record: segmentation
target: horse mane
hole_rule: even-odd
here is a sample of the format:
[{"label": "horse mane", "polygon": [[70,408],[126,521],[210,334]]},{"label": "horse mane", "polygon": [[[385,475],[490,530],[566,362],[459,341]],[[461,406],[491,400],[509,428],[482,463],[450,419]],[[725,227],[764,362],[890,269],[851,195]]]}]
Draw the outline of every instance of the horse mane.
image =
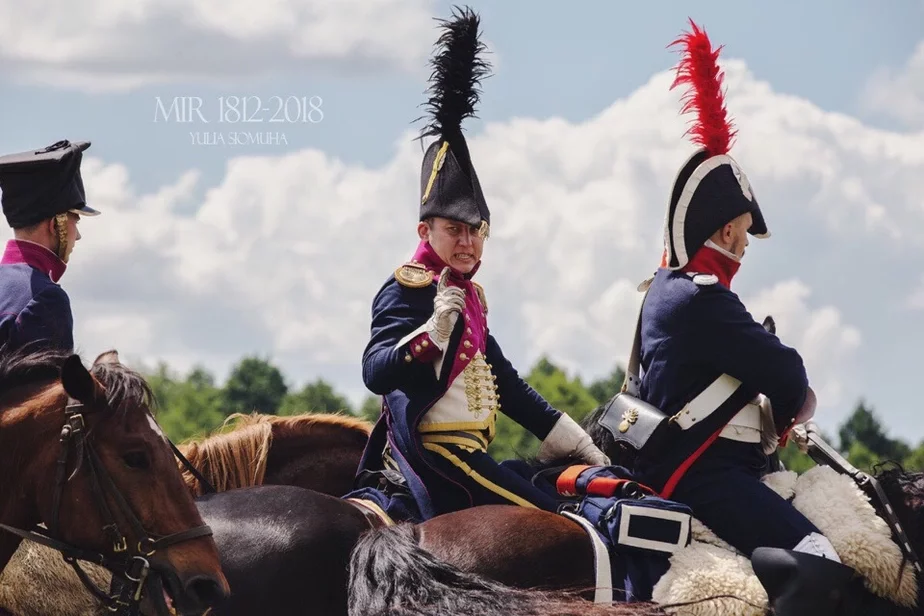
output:
[{"label": "horse mane", "polygon": [[[364,420],[344,415],[323,413],[282,416],[255,413],[247,414],[237,413],[229,416],[215,433],[200,439],[194,439],[184,442],[179,448],[183,454],[217,491],[262,485],[265,475],[268,456],[274,439],[321,438],[325,439],[338,438],[365,443],[373,425]],[[195,496],[202,495],[202,485],[181,465],[181,471],[186,484]]]},{"label": "horse mane", "polygon": [[43,348],[36,350],[29,346],[8,350],[0,347],[0,391],[7,392],[13,389],[59,379],[63,363],[72,353],[60,350]]},{"label": "horse mane", "polygon": [[149,384],[141,374],[121,363],[102,362],[94,365],[89,372],[97,379],[106,391],[107,405],[114,410],[120,410],[124,413],[130,409],[139,408],[149,409],[154,414],[155,397]]},{"label": "horse mane", "polygon": [[[34,344],[31,344],[9,350],[0,347],[0,391],[5,393],[18,388],[59,381],[63,364],[74,353],[59,349],[38,347]],[[153,392],[144,378],[137,372],[120,363],[114,362],[101,362],[91,367],[90,372],[93,377],[98,380],[106,392],[107,403],[110,409],[126,412],[133,407],[149,408],[155,403]]]}]

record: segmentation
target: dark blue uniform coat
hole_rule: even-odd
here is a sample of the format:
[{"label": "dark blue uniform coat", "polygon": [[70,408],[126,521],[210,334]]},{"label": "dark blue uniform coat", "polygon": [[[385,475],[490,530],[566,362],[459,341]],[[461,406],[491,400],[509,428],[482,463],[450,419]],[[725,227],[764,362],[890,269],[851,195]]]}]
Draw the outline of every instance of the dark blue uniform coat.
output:
[{"label": "dark blue uniform coat", "polygon": [[35,243],[19,240],[9,240],[0,265],[0,344],[6,350],[17,349],[29,344],[30,348],[51,347],[69,351],[73,350],[73,320],[69,298],[66,293],[56,282],[64,272],[66,265],[53,252]]},{"label": "dark blue uniform coat", "polygon": [[[789,427],[806,399],[808,383],[802,358],[752,318],[736,294],[713,278],[660,268],[652,281],[642,312],[641,376],[640,397],[672,416],[723,373],[739,379],[743,386],[701,424],[684,431],[675,428],[656,459],[642,460],[636,469],[644,482],[660,492],[674,471],[760,392],[770,399],[778,434]],[[719,438],[692,464],[669,497],[692,506],[695,516],[724,539],[747,554],[759,545],[792,549],[807,533],[818,530],[787,503],[759,481],[768,461],[761,445]]]},{"label": "dark blue uniform coat", "polygon": [[[432,361],[406,361],[413,341],[399,347],[398,342],[424,324],[432,316],[437,285],[435,281],[423,288],[404,287],[392,275],[376,294],[372,309],[371,337],[363,356],[363,379],[368,390],[383,396],[383,413],[374,427],[359,470],[380,470],[384,467],[382,452],[387,442],[413,496],[415,511],[409,512],[392,502],[382,503],[395,517],[428,519],[436,515],[475,504],[467,489],[465,479],[446,473],[439,458],[424,448],[417,428],[425,414],[447,390],[453,361],[444,361],[440,376],[436,376]],[[491,334],[487,332],[485,355],[495,377],[502,411],[541,440],[545,438],[561,415],[520,377]],[[456,356],[465,326],[460,318],[451,336],[445,356],[450,359]],[[509,482],[525,481],[511,472],[506,477]],[[434,263],[429,267],[439,275],[442,263]],[[517,488],[522,492],[534,488],[521,485]]]}]

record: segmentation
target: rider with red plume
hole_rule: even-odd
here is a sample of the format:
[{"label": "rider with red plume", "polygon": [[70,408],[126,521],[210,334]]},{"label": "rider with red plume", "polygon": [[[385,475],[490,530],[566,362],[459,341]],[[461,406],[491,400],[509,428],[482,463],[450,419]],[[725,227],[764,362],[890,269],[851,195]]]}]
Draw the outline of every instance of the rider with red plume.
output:
[{"label": "rider with red plume", "polygon": [[649,282],[641,314],[640,379],[635,385],[640,398],[673,417],[671,430],[657,452],[643,452],[635,469],[640,479],[664,496],[689,505],[697,518],[724,540],[750,557],[759,548],[774,548],[779,551],[761,549],[756,567],[777,606],[801,591],[775,578],[774,572],[811,566],[816,574],[795,576],[812,583],[819,594],[835,588],[844,590],[848,575],[832,545],[814,524],[760,480],[769,469],[768,457],[794,425],[811,419],[816,402],[801,356],[754,320],[731,287],[751,235],[762,239],[770,235],[753,187],[730,151],[736,135],[723,101],[723,75],[717,63],[719,48],[714,50],[706,33],[691,22],[693,28],[671,44],[681,48],[682,55],[672,87],[685,86],[683,112],[695,112],[696,118],[688,132],[698,149],[682,166],[674,182],[665,219],[662,265]]}]

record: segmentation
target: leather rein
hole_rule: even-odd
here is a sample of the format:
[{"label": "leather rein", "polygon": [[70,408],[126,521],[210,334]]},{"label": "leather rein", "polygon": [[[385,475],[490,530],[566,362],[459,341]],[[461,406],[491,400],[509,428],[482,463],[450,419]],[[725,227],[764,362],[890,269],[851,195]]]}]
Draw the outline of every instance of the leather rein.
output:
[{"label": "leather rein", "polygon": [[[190,540],[212,535],[212,530],[207,524],[156,538],[147,532],[101,462],[92,442],[88,439],[84,415],[87,411],[82,403],[69,397],[65,410],[65,422],[60,434],[60,451],[57,459],[51,521],[47,532],[40,529],[23,530],[0,523],[0,529],[20,537],[49,547],[61,553],[65,561],[71,565],[86,588],[111,612],[122,614],[138,614],[143,590],[151,572],[150,558],[159,550]],[[59,539],[61,497],[66,483],[73,478],[84,464],[88,471],[91,495],[104,522],[102,529],[112,544],[113,556],[76,547]],[[113,574],[113,594],[109,594],[97,587],[77,562],[83,560],[105,568]],[[108,493],[138,540],[134,545],[129,545],[125,532],[118,524],[105,498]],[[170,441],[173,452],[209,492],[216,491]],[[72,452],[75,454],[75,467],[70,476],[66,476],[67,464]]]},{"label": "leather rein", "polygon": [[852,478],[857,484],[872,500],[880,505],[882,516],[890,528],[893,535],[906,558],[920,575],[922,571],[922,562],[912,545],[886,494],[876,478],[854,467],[833,448],[824,441],[818,433],[813,430],[808,430],[808,455],[820,464],[826,464],[839,472]]}]

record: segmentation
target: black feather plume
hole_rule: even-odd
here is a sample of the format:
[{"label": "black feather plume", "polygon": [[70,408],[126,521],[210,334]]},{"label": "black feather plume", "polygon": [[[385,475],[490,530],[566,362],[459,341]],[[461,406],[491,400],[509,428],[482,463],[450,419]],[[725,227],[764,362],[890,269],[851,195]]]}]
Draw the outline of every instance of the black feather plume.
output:
[{"label": "black feather plume", "polygon": [[461,134],[461,122],[468,117],[475,117],[475,107],[478,102],[480,91],[480,81],[490,73],[490,65],[478,56],[487,48],[479,39],[480,17],[467,7],[461,10],[453,6],[453,18],[448,20],[438,19],[443,31],[437,42],[440,51],[429,61],[432,69],[428,91],[430,95],[425,105],[428,109],[430,121],[423,129],[420,138],[433,135],[453,141],[456,136]]}]

